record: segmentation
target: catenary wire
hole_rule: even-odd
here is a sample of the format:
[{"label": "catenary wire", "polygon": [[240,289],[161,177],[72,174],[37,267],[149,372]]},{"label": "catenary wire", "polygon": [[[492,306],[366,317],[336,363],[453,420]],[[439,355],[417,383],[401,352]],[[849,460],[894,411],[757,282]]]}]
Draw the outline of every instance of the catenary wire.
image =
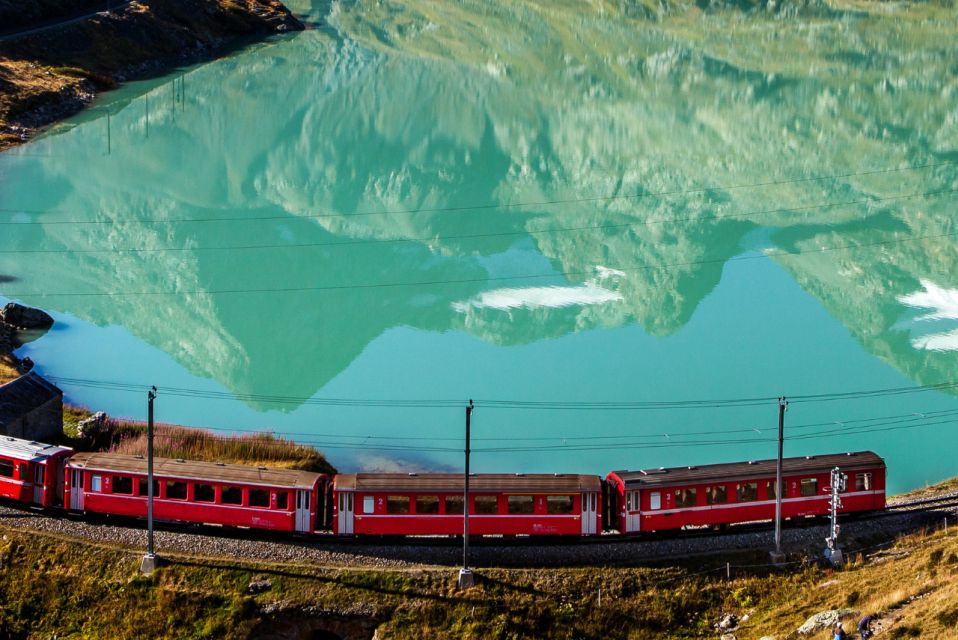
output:
[{"label": "catenary wire", "polygon": [[636,220],[613,224],[586,225],[548,229],[536,229],[498,232],[446,235],[434,235],[411,238],[387,238],[301,243],[280,243],[203,247],[113,248],[99,249],[20,249],[0,250],[0,255],[132,253],[154,253],[232,251],[311,248],[346,247],[405,243],[444,242],[454,240],[471,240],[489,238],[554,234],[587,231],[598,231],[683,222],[736,219],[768,214],[791,213],[865,204],[870,205],[879,203],[923,197],[943,196],[958,193],[957,188],[942,190],[838,202],[831,202],[791,207],[783,207],[733,214],[677,217],[646,220]]},{"label": "catenary wire", "polygon": [[[381,211],[364,211],[345,214],[339,213],[295,214],[299,219],[333,218],[461,212],[479,210],[531,207],[543,207],[570,204],[672,196],[715,191],[728,191],[850,178],[909,171],[916,171],[944,166],[953,165],[955,161],[945,160],[939,162],[845,173],[723,186],[717,185],[696,188],[579,198],[556,199],[513,203],[501,203],[408,209]],[[41,222],[29,221],[18,222],[2,221],[2,225],[17,224],[114,224],[127,221],[172,223],[181,222],[208,222],[254,220],[288,220],[291,216],[287,213],[280,216],[244,216],[201,218],[187,218],[171,220],[159,218],[131,218],[124,220],[74,220]],[[0,208],[0,212],[19,214],[25,213],[32,214],[69,213],[55,210],[50,211],[9,208]]]},{"label": "catenary wire", "polygon": [[[69,292],[10,292],[3,294],[9,298],[46,297],[102,297],[212,295],[321,292],[451,285],[557,278],[589,277],[594,275],[594,271],[569,271],[538,274],[529,274],[506,276],[490,276],[445,280],[366,283],[362,284],[278,287],[268,287],[245,289],[203,289],[160,291]],[[688,261],[661,265],[619,266],[609,268],[623,272],[666,271],[680,267],[733,263],[776,258],[792,258],[814,254],[892,246],[892,245],[958,236],[958,232],[945,233],[877,241],[868,243],[850,244],[794,251],[778,250],[768,250],[761,254]]]}]

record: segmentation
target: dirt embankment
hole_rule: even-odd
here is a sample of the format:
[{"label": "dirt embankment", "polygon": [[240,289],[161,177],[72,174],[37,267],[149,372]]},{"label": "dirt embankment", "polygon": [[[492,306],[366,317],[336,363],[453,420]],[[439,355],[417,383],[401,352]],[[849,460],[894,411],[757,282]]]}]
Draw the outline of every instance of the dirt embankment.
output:
[{"label": "dirt embankment", "polygon": [[[27,141],[40,128],[77,112],[93,100],[97,92],[109,89],[126,80],[159,74],[171,67],[209,58],[253,37],[303,29],[303,24],[278,0],[141,0],[124,4],[116,0],[117,9],[20,36],[5,35],[0,38],[0,149]],[[76,16],[76,3],[65,0],[43,0],[45,10],[29,20],[21,18],[19,26],[25,30]],[[0,14],[7,4],[0,0]]]}]

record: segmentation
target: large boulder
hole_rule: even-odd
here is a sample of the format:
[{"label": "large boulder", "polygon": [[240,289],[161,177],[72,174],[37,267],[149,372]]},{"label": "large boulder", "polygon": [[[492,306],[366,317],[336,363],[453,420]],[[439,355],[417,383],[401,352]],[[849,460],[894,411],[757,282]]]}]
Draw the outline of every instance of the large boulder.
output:
[{"label": "large boulder", "polygon": [[48,314],[42,310],[29,307],[12,302],[8,302],[0,312],[0,317],[6,323],[22,329],[37,329],[41,330],[48,329],[54,324],[54,319]]}]

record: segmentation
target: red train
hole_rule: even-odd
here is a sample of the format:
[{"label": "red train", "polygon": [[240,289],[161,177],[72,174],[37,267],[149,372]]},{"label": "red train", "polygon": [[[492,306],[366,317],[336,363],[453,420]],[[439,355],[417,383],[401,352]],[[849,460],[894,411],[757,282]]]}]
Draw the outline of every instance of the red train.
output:
[{"label": "red train", "polygon": [[[154,517],[158,520],[201,523],[303,533],[329,533],[344,536],[461,535],[464,514],[462,474],[370,473],[328,475],[251,466],[156,458],[154,462]],[[471,534],[521,536],[590,536],[613,530],[622,534],[773,519],[775,506],[775,460],[608,473],[607,477],[571,474],[475,474],[470,477],[469,509]],[[147,511],[147,462],[143,457],[105,453],[73,453],[70,449],[3,437],[0,441],[0,496],[28,504],[46,507],[61,506],[73,511],[143,518]],[[885,508],[885,462],[872,451],[785,459],[783,463],[783,517],[803,517],[829,514],[830,473],[836,466],[849,477],[842,497],[842,513],[878,510]]]}]

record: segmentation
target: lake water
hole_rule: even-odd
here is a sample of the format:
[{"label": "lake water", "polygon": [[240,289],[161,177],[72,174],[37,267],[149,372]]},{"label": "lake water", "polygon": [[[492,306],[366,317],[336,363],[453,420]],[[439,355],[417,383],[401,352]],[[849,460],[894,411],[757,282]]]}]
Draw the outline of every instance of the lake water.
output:
[{"label": "lake water", "polygon": [[786,456],[871,448],[889,461],[891,489],[902,490],[958,474],[953,452],[958,444],[958,228],[958,73],[953,54],[958,22],[948,7],[881,5],[874,12],[807,7],[772,15],[690,10],[652,17],[638,3],[393,1],[289,4],[321,27],[271,40],[222,59],[108,93],[91,109],[0,159],[0,302],[15,299],[53,313],[55,330],[20,350],[63,387],[69,400],[117,415],[145,418],[147,385],[157,385],[156,419],[228,431],[269,430],[319,446],[340,469],[461,469],[465,402],[473,398],[473,469],[479,472],[587,472],[775,457],[779,395],[788,397]]}]

